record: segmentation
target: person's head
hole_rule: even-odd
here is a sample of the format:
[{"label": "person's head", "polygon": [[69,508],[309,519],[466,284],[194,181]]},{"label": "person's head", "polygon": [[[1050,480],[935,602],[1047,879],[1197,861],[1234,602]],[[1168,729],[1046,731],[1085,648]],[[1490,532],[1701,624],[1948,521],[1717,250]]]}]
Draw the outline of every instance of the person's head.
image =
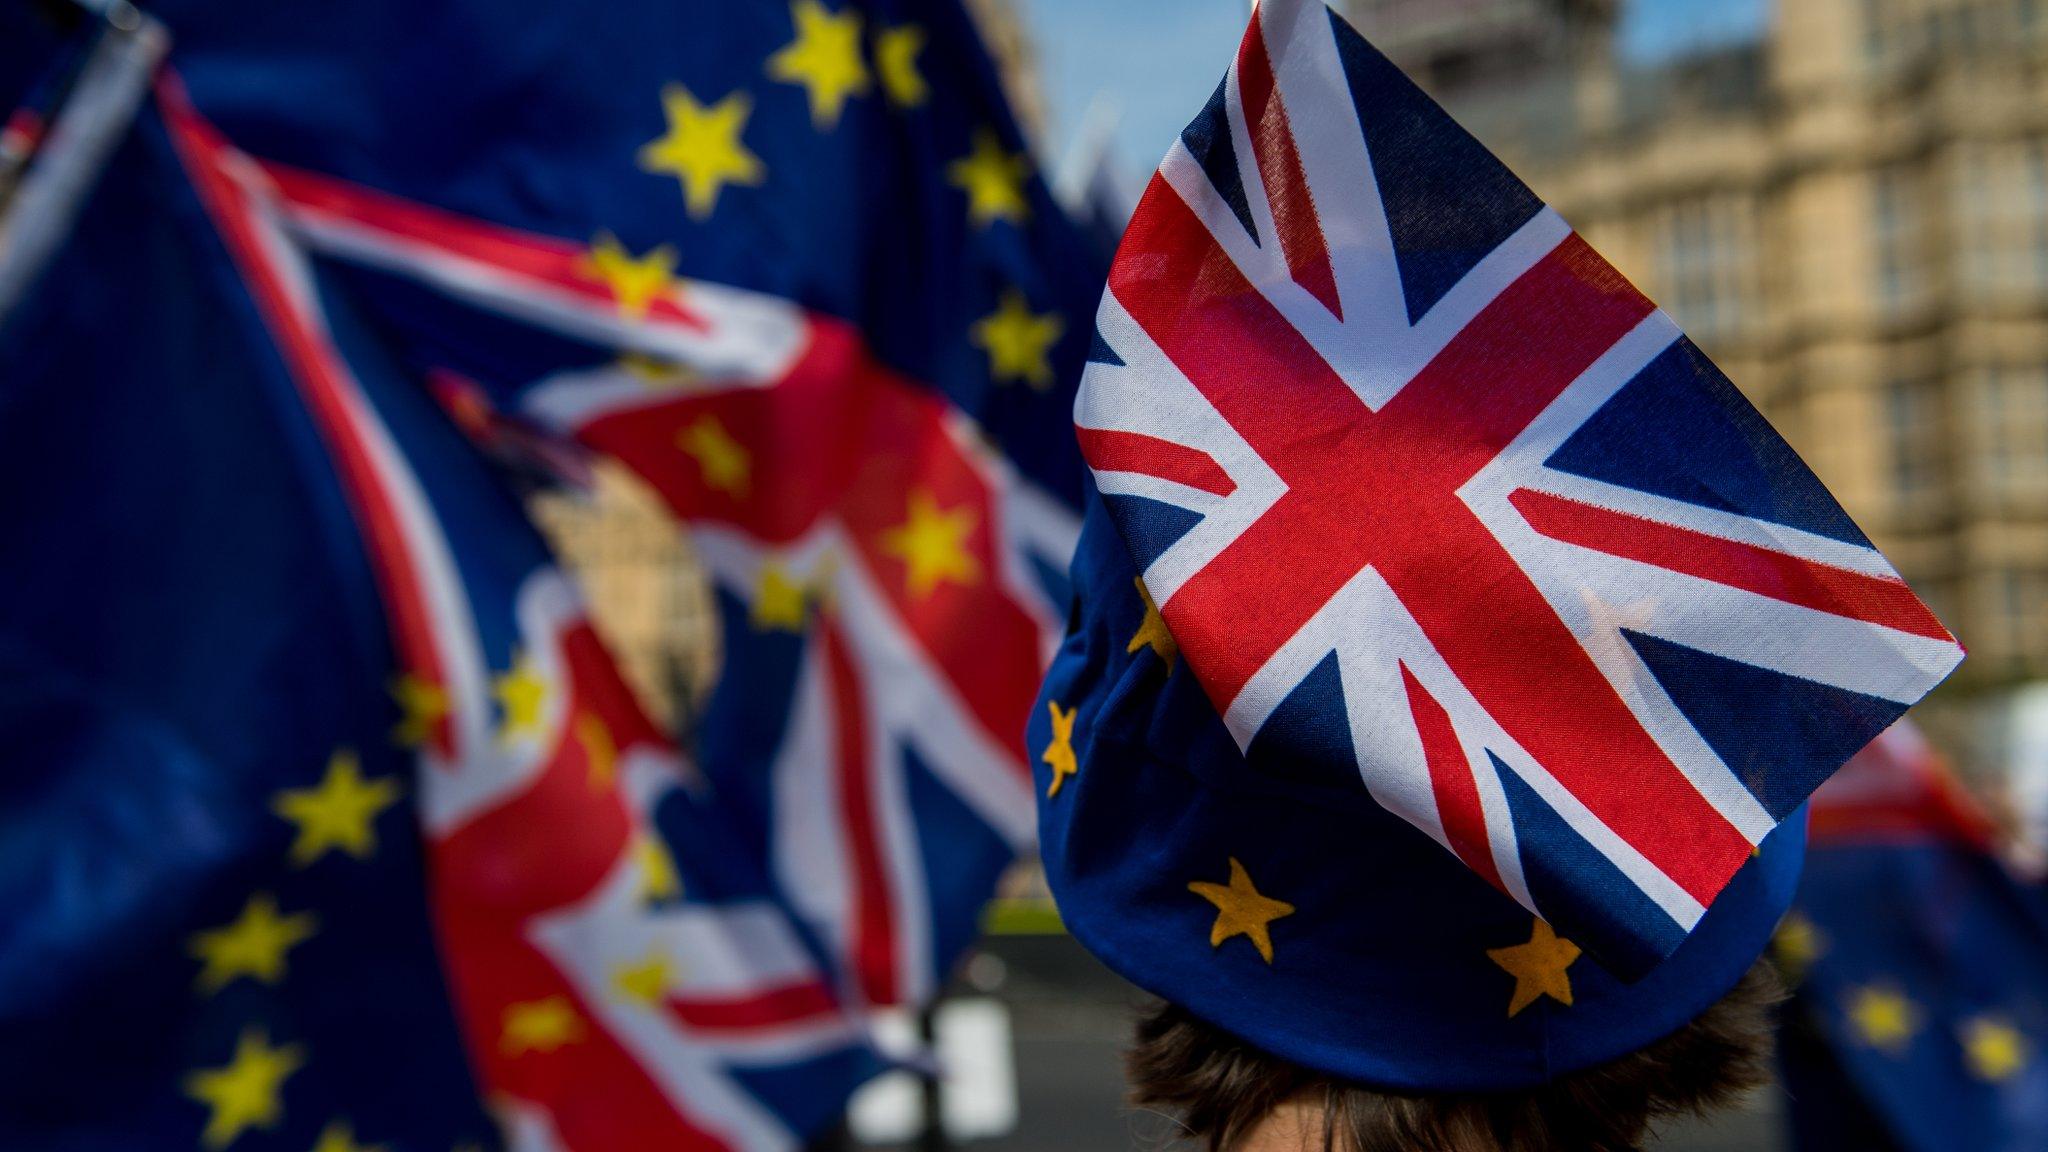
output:
[{"label": "person's head", "polygon": [[1213,1152],[1632,1152],[1660,1121],[1684,1115],[1700,1115],[1728,1106],[1767,1081],[1774,1009],[1783,992],[1768,961],[1759,961],[1728,994],[1679,1030],[1629,1054],[1534,1087],[1508,1091],[1423,1093],[1387,1089],[1334,1077],[1268,1054],[1173,1004],[1160,1003],[1142,1014],[1127,1064],[1132,1103],[1170,1114],[1188,1140]]}]

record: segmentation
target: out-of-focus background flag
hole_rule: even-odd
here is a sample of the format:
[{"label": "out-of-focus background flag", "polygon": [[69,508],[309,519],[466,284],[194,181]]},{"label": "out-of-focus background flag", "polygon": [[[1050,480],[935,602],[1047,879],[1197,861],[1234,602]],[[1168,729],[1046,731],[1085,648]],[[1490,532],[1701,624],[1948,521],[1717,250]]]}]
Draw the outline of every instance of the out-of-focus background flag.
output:
[{"label": "out-of-focus background flag", "polygon": [[2018,878],[1995,851],[1996,826],[1957,783],[1916,727],[1902,721],[1853,758],[1813,799],[1809,858],[1797,903],[1778,931],[1774,952],[1798,991],[1787,1008],[1783,1056],[1797,1146],[1808,1152],[1895,1147],[1908,1152],[2020,1150],[2048,1146],[2048,1061],[2040,1047],[2048,1022],[2048,905],[2037,883]]},{"label": "out-of-focus background flag", "polygon": [[[0,270],[14,492],[48,494],[9,513],[11,534],[51,542],[51,564],[15,567],[7,643],[23,686],[7,713],[38,771],[10,810],[0,984],[13,1026],[4,1116],[23,1142],[82,1140],[431,1146],[494,1140],[479,1100],[530,1147],[785,1146],[818,1131],[873,1069],[865,1011],[929,998],[975,932],[982,903],[1033,825],[1023,721],[1059,622],[1082,483],[1068,416],[1100,267],[1035,175],[967,15],[953,2],[863,5],[608,8],[368,5],[290,15],[256,4],[120,7],[62,41],[13,11],[6,92],[31,108]],[[688,762],[646,716],[512,494],[537,482],[584,481],[601,457],[625,464],[690,527],[715,591],[725,651],[715,693],[658,702],[695,737]],[[460,61],[407,59],[457,44]]]},{"label": "out-of-focus background flag", "polygon": [[[600,18],[554,5],[350,6],[307,19],[257,4],[171,6],[162,14],[180,38],[174,57],[198,107],[264,173],[294,238],[325,262],[406,372],[457,399],[456,411],[491,440],[575,442],[627,466],[689,527],[714,590],[723,648],[716,689],[694,720],[702,766],[741,833],[758,843],[785,893],[873,1004],[920,1002],[970,939],[998,873],[1031,835],[1029,778],[1019,734],[1060,621],[1083,476],[1067,416],[1101,268],[1034,172],[979,42],[957,0],[867,4],[613,5]],[[460,69],[392,66],[392,26],[417,44],[464,45]]]}]

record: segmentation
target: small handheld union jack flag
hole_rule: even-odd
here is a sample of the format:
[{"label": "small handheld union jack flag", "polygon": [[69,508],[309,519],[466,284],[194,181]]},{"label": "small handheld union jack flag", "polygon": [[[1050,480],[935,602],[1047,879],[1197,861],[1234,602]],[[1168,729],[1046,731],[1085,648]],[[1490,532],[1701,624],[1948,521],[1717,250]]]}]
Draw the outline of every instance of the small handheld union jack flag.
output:
[{"label": "small handheld union jack flag", "polygon": [[1759,842],[1831,772],[1950,672],[1963,652],[1780,437],[1676,326],[1354,30],[1313,0],[1262,3],[1227,76],[1154,176],[1116,261],[1076,412],[1081,447],[1150,597],[1253,770],[1323,768],[1362,785],[1492,883],[1624,972],[1641,972],[1676,949]]}]

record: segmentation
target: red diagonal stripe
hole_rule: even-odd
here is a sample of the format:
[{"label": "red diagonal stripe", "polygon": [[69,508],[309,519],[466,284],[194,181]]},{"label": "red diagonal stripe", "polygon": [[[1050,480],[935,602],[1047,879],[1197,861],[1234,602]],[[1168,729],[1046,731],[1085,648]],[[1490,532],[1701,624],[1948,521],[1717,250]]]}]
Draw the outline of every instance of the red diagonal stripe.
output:
[{"label": "red diagonal stripe", "polygon": [[[297,312],[280,270],[272,264],[257,228],[256,210],[244,190],[228,173],[229,147],[218,131],[191,107],[180,79],[168,71],[157,80],[156,93],[171,138],[195,190],[232,257],[326,443],[365,541],[402,668],[426,684],[446,687],[441,655],[436,648],[426,595],[417,578],[416,545],[404,531],[394,499],[353,416],[346,373],[333,349],[315,334]],[[449,719],[445,716],[434,719],[428,741],[443,753],[451,749]]]},{"label": "red diagonal stripe", "polygon": [[[531,281],[608,306],[614,301],[609,288],[584,268],[585,247],[563,239],[501,227],[395,197],[358,185],[277,164],[261,166],[284,200],[300,215],[332,220],[357,230],[378,233],[387,243],[469,261],[505,275]],[[703,331],[707,326],[702,319],[667,297],[651,302],[648,317]]]},{"label": "red diagonal stripe", "polygon": [[1237,487],[1227,472],[1206,452],[1156,437],[1133,432],[1077,427],[1077,434],[1082,452],[1091,468],[1099,472],[1125,472],[1146,475],[1225,497],[1233,493]]},{"label": "red diagonal stripe", "polygon": [[1951,635],[1902,580],[1847,570],[1760,547],[1525,488],[1510,495],[1510,501],[1539,533],[1557,540],[1752,592],[1769,598],[1950,643]]},{"label": "red diagonal stripe", "polygon": [[1280,243],[1293,279],[1341,319],[1342,311],[1328,248],[1283,103],[1276,98],[1274,78],[1262,34],[1262,21],[1255,12],[1250,28],[1240,45],[1237,66],[1243,108],[1257,163]]},{"label": "red diagonal stripe", "polygon": [[1493,857],[1486,822],[1472,767],[1458,741],[1448,713],[1420,683],[1404,663],[1400,668],[1412,715],[1420,737],[1442,827],[1453,851],[1470,867],[1497,888],[1504,888]]}]

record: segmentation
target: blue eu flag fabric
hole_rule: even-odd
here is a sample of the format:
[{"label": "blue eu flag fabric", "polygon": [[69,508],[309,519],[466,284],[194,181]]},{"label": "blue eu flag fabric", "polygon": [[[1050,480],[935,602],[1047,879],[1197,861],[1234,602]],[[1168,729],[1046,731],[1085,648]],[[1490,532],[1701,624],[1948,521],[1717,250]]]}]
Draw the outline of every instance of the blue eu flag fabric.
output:
[{"label": "blue eu flag fabric", "polygon": [[161,126],[148,120],[123,141],[62,251],[0,333],[0,515],[13,557],[0,571],[0,745],[7,748],[0,823],[0,1145],[10,1149],[342,1147],[335,1139],[433,1150],[493,1143],[435,958],[407,754],[383,737],[398,717],[382,687],[392,659],[367,561],[310,421],[277,362],[251,354],[244,300],[202,230],[191,190],[173,175]]},{"label": "blue eu flag fabric", "polygon": [[1779,930],[1774,947],[1781,965],[1798,983],[1783,1049],[1796,1145],[1805,1152],[1895,1147],[1906,1152],[1998,1152],[2048,1147],[2048,933],[2037,891],[2017,879],[1993,852],[1989,825],[1910,726],[1901,724],[1860,754],[1814,798],[1811,849],[1796,903]]}]

